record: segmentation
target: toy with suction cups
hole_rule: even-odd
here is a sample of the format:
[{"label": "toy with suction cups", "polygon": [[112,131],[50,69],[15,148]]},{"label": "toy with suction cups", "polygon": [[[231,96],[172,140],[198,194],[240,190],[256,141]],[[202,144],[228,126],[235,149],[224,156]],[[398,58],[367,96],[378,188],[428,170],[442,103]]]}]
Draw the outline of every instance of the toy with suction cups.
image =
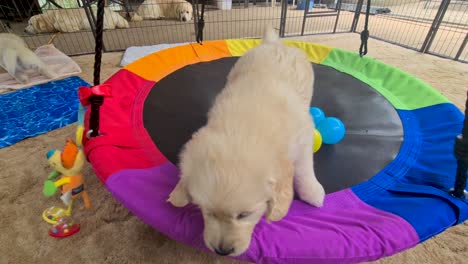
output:
[{"label": "toy with suction cups", "polygon": [[52,228],[50,228],[49,232],[48,232],[51,237],[59,238],[63,238],[68,237],[80,231],[80,227],[77,223],[73,223],[71,219],[67,217],[62,217],[58,219],[56,224],[54,224]]},{"label": "toy with suction cups", "polygon": [[43,194],[48,197],[50,197],[54,195],[58,189],[60,189],[61,195],[61,199],[68,209],[64,209],[59,207],[51,207],[43,211],[42,217],[47,223],[56,224],[59,219],[66,216],[71,216],[73,201],[80,196],[82,198],[86,208],[92,208],[86,191],[84,187],[84,180],[81,171],[85,161],[85,156],[82,149],[81,150],[73,140],[68,139],[63,150],[64,151],[52,150],[47,153],[47,157],[49,164],[55,169],[49,175],[43,186]]}]

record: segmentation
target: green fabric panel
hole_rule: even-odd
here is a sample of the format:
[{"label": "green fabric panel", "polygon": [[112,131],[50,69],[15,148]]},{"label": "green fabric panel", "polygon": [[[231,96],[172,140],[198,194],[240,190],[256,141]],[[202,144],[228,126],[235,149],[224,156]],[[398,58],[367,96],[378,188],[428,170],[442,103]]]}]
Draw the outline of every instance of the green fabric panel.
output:
[{"label": "green fabric panel", "polygon": [[348,74],[364,82],[374,88],[385,97],[396,109],[405,110],[411,110],[443,103],[449,103],[450,101],[440,93],[430,86],[422,81],[398,69],[371,58],[367,57],[360,57],[359,54],[336,48],[331,51],[329,55],[322,64],[335,68],[335,69]]}]

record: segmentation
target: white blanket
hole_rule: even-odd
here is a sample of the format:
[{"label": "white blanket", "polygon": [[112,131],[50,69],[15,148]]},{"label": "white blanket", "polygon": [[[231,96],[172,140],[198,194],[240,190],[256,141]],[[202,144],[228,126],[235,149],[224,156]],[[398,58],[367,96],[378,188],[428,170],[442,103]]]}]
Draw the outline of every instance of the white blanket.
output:
[{"label": "white blanket", "polygon": [[12,91],[26,88],[40,84],[46,83],[54,80],[58,80],[66,78],[71,76],[75,76],[79,75],[82,71],[78,64],[69,57],[59,50],[52,44],[48,44],[40,47],[35,50],[35,52],[38,56],[51,70],[57,74],[57,77],[53,80],[41,75],[38,73],[33,73],[30,77],[30,82],[26,84],[22,84],[15,80],[12,76],[2,69],[0,67],[0,94]]},{"label": "white blanket", "polygon": [[143,57],[156,52],[170,48],[190,44],[188,43],[176,43],[174,44],[161,44],[149,46],[135,46],[127,48],[119,65],[123,67]]}]

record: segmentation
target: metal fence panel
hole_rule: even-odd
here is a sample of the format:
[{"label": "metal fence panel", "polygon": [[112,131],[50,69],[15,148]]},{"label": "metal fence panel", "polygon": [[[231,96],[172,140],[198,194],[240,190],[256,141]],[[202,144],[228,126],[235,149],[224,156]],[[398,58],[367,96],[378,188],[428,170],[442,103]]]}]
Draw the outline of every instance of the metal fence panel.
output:
[{"label": "metal fence panel", "polygon": [[[381,11],[371,15],[369,19],[369,29],[371,37],[382,40],[405,47],[416,50],[420,50],[429,31],[436,14],[437,10],[425,8],[427,2],[423,1],[391,0],[386,1],[372,1],[373,8]],[[364,21],[364,11],[361,15],[357,28],[359,32],[362,30]],[[363,10],[365,10],[367,0],[364,1]],[[433,4],[440,5],[440,2]]]},{"label": "metal fence panel", "polygon": [[468,61],[468,50],[465,48],[468,36],[468,1],[447,1],[447,7],[445,12],[441,17],[438,29],[435,33],[430,46],[428,46],[426,52],[444,57],[452,58],[457,60]]},{"label": "metal fence panel", "polygon": [[[423,1],[393,0],[387,0],[375,1],[372,1],[372,8],[377,11],[369,17],[369,28],[371,37],[412,49],[454,59],[465,41],[468,28],[468,1],[427,0]],[[360,32],[363,28],[364,18],[364,13],[361,13],[356,31]],[[462,51],[459,56],[460,60],[466,59],[466,52]],[[363,1],[363,11],[367,1]]]},{"label": "metal fence panel", "polygon": [[[269,23],[279,29],[282,37],[362,31],[367,0],[206,0],[204,39],[209,40],[237,38],[257,38],[262,36],[265,24]],[[467,61],[466,45],[468,38],[468,1],[456,0],[372,0],[369,24],[370,36],[382,40],[412,49],[461,60]],[[15,33],[24,37],[32,49],[51,42],[65,53],[71,55],[94,53],[94,41],[93,26],[95,22],[96,0],[1,0],[0,5],[1,30]],[[106,27],[103,34],[105,51],[121,51],[131,46],[141,46],[195,41],[196,11],[189,21],[182,21],[180,13],[161,17],[161,13],[171,9],[171,3],[154,4],[147,0],[107,0],[105,20]],[[190,11],[200,10],[202,0],[188,0],[193,4]],[[32,26],[35,30],[24,31]]]},{"label": "metal fence panel", "polygon": [[[10,2],[0,2],[0,17],[3,25],[7,25],[5,31],[14,33],[23,37],[31,49],[35,49],[40,46],[53,42],[56,47],[65,53],[71,55],[90,53],[94,51],[94,39],[91,30],[72,30],[78,26],[86,25],[87,20],[86,16],[82,20],[83,9],[78,7],[76,1],[73,1],[77,7],[66,9],[59,9],[60,5],[57,6],[50,3],[63,3],[58,0],[53,1],[47,0],[19,1],[14,0]],[[67,33],[59,33],[53,26],[58,25],[62,31],[74,31]]]}]

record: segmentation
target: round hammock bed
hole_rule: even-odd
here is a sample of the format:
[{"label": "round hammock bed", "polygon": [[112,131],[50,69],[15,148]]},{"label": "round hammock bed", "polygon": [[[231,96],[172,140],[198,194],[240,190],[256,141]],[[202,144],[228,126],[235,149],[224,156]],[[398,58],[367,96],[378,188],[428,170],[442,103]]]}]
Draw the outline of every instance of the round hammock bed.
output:
[{"label": "round hammock bed", "polygon": [[[294,201],[286,217],[278,222],[268,223],[264,219],[256,226],[250,247],[239,259],[257,263],[352,263],[375,260],[407,249],[468,218],[468,201],[454,196],[449,191],[454,186],[458,160],[454,156],[454,140],[462,129],[464,115],[442,95],[423,82],[397,69],[370,58],[339,49],[308,43],[285,41],[286,44],[300,48],[306,52],[316,73],[315,93],[310,106],[322,108],[327,115],[338,117],[346,126],[346,135],[342,141],[333,145],[323,145],[315,155],[316,173],[327,192],[324,207],[314,208],[299,200]],[[248,50],[259,44],[261,40],[219,40],[185,45],[157,52],[140,59],[120,70],[101,85],[94,87],[94,94],[100,96],[102,105],[94,110],[100,115],[90,119],[92,106],[86,112],[84,130],[85,135],[98,122],[99,136],[84,139],[84,147],[87,157],[101,181],[117,200],[143,221],[174,240],[205,250],[203,239],[203,221],[200,211],[193,205],[178,209],[165,201],[178,180],[178,153],[194,132],[206,123],[206,115],[215,97],[223,87],[228,73],[238,58]]]}]

